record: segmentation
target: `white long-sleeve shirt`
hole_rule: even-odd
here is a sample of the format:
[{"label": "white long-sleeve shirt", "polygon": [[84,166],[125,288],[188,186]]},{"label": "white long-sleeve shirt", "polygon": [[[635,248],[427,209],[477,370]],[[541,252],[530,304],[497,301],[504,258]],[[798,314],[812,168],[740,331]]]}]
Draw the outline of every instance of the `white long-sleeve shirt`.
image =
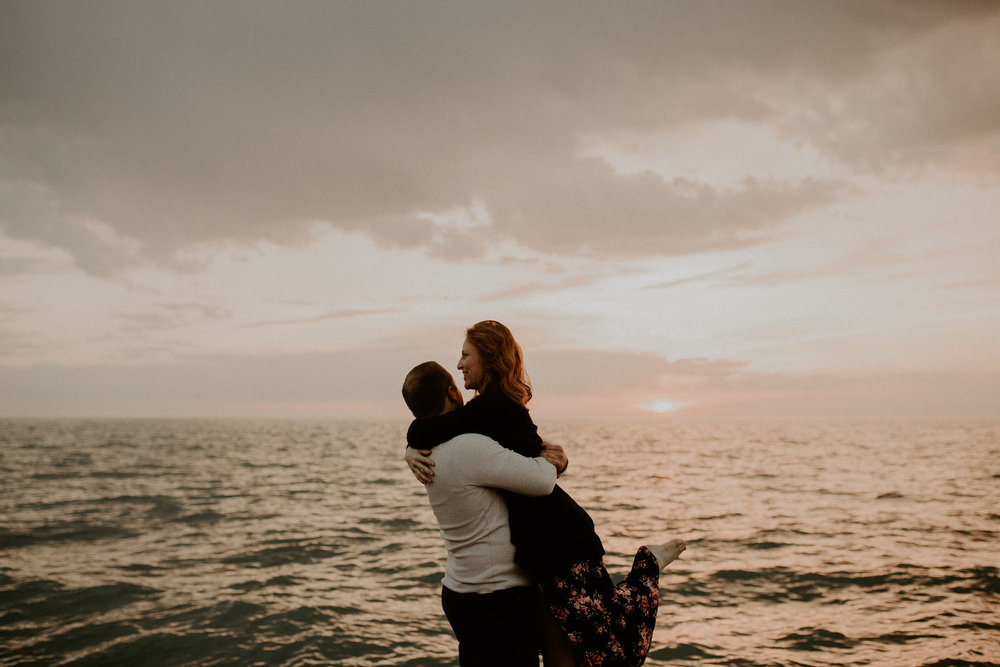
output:
[{"label": "white long-sleeve shirt", "polygon": [[453,591],[461,593],[484,593],[531,584],[531,579],[514,561],[514,547],[511,543],[506,503],[497,489],[503,489],[530,496],[543,496],[552,492],[556,479],[556,467],[541,458],[527,458],[504,448],[488,437],[472,433],[460,435],[434,448],[431,457],[435,462],[434,481],[425,487],[447,550],[447,560],[443,585]]}]

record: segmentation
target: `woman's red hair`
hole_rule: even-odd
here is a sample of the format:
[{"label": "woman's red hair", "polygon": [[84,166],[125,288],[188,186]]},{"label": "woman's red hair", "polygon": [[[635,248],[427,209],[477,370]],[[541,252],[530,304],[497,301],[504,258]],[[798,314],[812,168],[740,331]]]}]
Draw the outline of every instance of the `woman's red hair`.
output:
[{"label": "woman's red hair", "polygon": [[483,368],[483,376],[479,393],[501,393],[522,406],[526,405],[532,396],[531,385],[524,368],[522,351],[509,329],[501,323],[491,320],[487,320],[475,324],[466,331],[467,340],[478,351]]}]

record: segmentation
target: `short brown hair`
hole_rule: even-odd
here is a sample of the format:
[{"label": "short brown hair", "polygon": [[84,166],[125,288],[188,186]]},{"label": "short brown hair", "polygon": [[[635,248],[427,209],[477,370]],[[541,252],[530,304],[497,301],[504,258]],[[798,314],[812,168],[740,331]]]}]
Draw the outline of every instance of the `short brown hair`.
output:
[{"label": "short brown hair", "polygon": [[454,386],[454,381],[450,373],[438,363],[433,361],[427,361],[413,368],[406,376],[402,389],[402,394],[406,404],[416,418],[421,418],[439,415],[444,409],[448,391],[450,387]]}]

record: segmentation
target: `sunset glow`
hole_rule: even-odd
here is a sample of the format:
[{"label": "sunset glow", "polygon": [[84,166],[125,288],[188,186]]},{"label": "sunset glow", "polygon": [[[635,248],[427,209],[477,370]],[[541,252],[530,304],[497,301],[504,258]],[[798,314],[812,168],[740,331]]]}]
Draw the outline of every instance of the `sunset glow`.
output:
[{"label": "sunset glow", "polygon": [[1000,67],[1000,3],[572,3],[298,3],[111,3],[85,1],[61,4],[8,1],[0,27],[5,74],[0,141],[0,416],[218,416],[407,417],[398,389],[409,367],[431,358],[454,370],[465,328],[487,317],[505,322],[524,347],[536,416],[661,413],[706,416],[1000,417],[1000,115]]},{"label": "sunset glow", "polygon": [[663,400],[659,400],[650,404],[644,405],[643,408],[652,412],[659,414],[665,414],[676,410],[681,407],[681,405],[671,401]]}]

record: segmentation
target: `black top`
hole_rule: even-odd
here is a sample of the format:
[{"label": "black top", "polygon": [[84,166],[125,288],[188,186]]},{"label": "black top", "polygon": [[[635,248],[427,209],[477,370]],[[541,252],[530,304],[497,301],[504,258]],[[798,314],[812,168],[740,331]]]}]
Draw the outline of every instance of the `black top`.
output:
[{"label": "black top", "polygon": [[[545,575],[568,564],[588,560],[600,560],[604,553],[603,546],[595,531],[592,518],[557,484],[549,496],[529,497],[500,489],[507,503],[512,542],[516,547],[515,561],[536,577]],[[542,440],[525,407],[500,394],[487,394],[475,397],[462,407],[439,416],[414,420],[408,429],[407,444],[418,449],[429,449],[462,433],[478,433],[490,437],[506,448],[528,457],[540,456]]]}]

